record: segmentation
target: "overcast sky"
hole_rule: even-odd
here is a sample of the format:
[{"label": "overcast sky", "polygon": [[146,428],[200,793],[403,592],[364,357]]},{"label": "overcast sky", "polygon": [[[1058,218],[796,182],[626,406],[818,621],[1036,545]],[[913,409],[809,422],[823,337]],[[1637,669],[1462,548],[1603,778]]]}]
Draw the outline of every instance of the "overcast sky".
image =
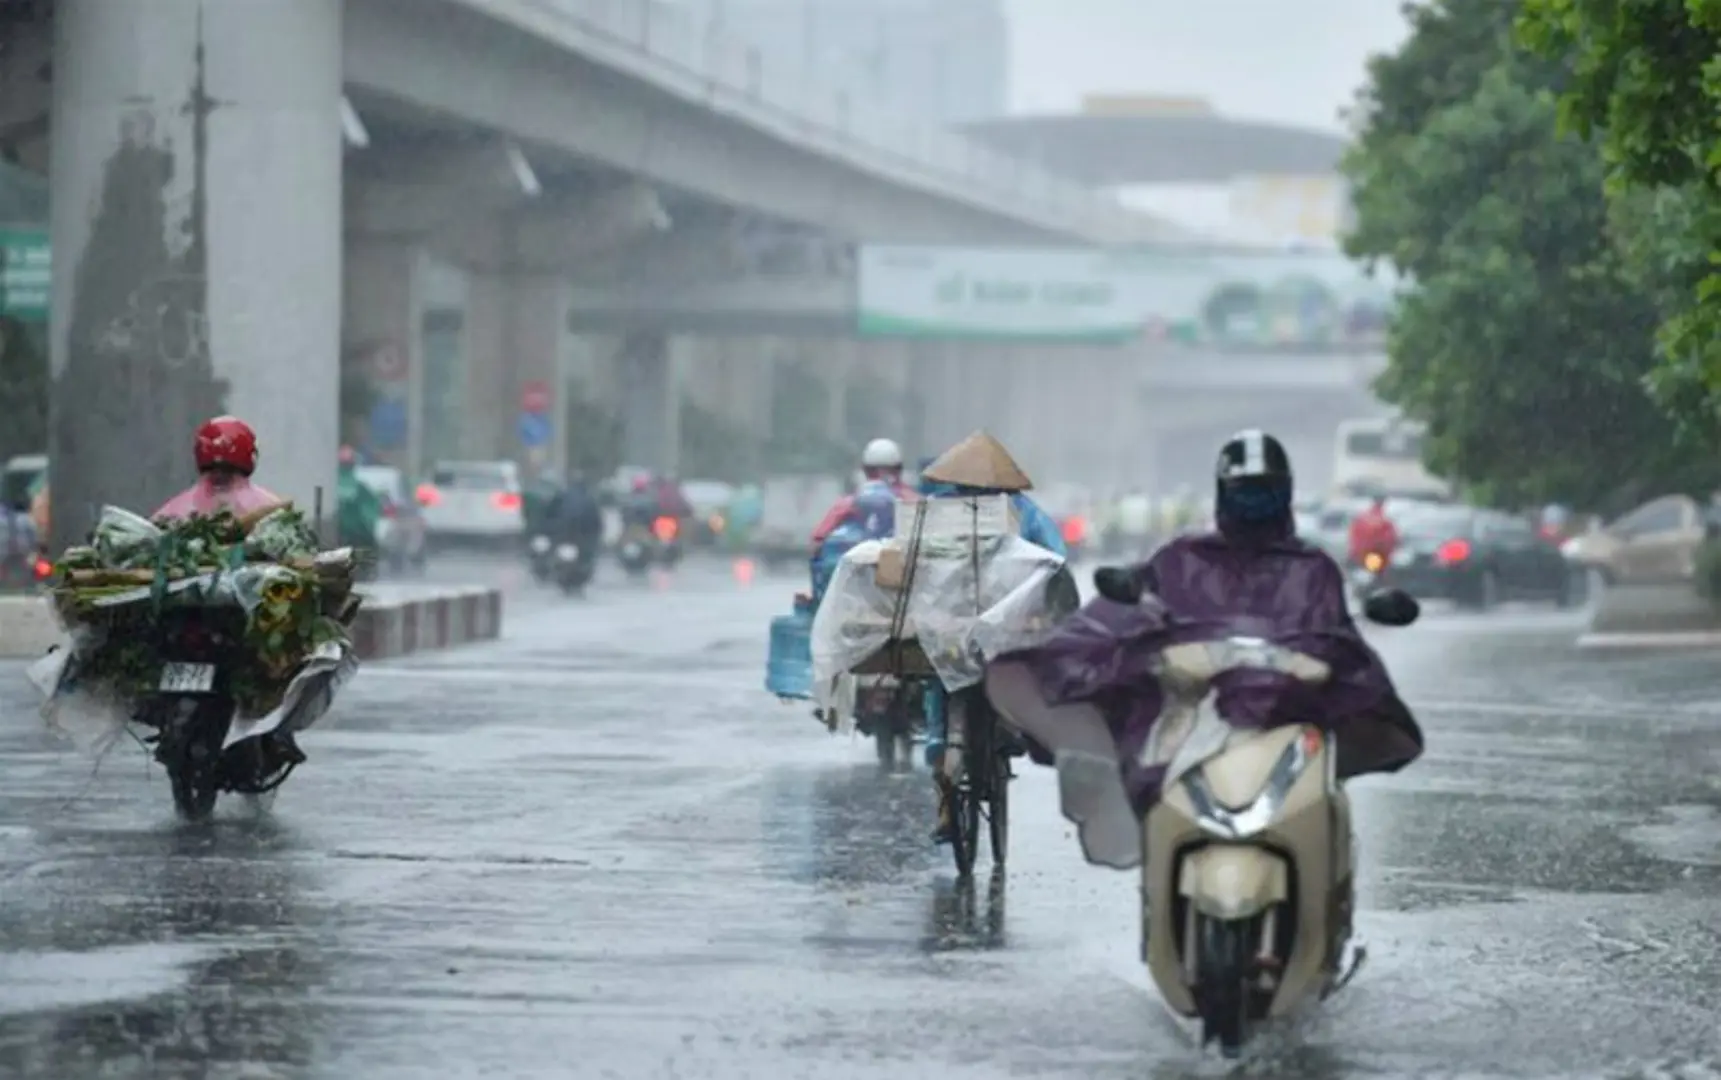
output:
[{"label": "overcast sky", "polygon": [[1362,82],[1367,56],[1396,47],[1406,31],[1397,0],[1007,0],[1012,22],[1012,110],[1016,112],[1066,112],[1075,109],[1084,93],[1130,93],[1203,97],[1225,114],[1339,130],[1338,113]]}]

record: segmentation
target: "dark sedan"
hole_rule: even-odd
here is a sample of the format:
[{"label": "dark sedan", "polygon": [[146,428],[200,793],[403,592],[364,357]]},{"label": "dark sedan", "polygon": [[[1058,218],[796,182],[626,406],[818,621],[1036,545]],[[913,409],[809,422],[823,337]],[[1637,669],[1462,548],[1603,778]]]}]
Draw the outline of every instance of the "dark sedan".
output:
[{"label": "dark sedan", "polygon": [[1449,599],[1464,607],[1483,611],[1504,600],[1529,600],[1551,602],[1563,608],[1581,601],[1581,581],[1574,575],[1556,545],[1543,538],[1527,521],[1507,514],[1455,505],[1430,504],[1403,509],[1393,518],[1401,539],[1384,577],[1386,583],[1403,589],[1420,598]]}]

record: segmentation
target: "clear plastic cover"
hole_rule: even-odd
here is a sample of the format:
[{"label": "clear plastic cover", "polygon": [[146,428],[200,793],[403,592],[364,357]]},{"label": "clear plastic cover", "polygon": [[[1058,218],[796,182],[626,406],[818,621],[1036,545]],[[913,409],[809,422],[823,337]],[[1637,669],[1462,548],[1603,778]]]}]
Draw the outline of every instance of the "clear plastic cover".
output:
[{"label": "clear plastic cover", "polygon": [[[850,551],[838,566],[814,619],[811,644],[816,695],[824,705],[842,677],[896,641],[915,640],[944,687],[955,690],[979,683],[987,661],[1001,653],[1038,644],[1076,606],[1076,591],[1061,556],[1013,535],[991,535],[992,527],[1009,527],[1012,519],[985,499],[951,500],[977,510],[970,522],[979,524],[965,536],[944,532],[900,539],[862,543]],[[880,558],[903,560],[915,552],[914,566],[880,575]],[[917,518],[907,518],[926,531],[927,515]]]}]

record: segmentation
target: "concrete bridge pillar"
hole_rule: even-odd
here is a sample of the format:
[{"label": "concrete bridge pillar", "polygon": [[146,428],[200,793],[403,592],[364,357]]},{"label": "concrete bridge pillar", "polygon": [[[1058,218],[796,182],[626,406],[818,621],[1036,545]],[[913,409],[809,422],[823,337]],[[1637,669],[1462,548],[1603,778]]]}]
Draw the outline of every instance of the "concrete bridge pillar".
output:
[{"label": "concrete bridge pillar", "polygon": [[343,15],[338,0],[251,0],[242,4],[155,0],[147,4],[62,0],[56,5],[51,120],[52,243],[55,250],[50,451],[55,546],[81,539],[98,505],[111,502],[147,512],[192,479],[191,436],[199,421],[222,412],[242,415],[257,428],[262,452],[259,480],[308,508],[317,487],[333,487],[337,449],[341,302],[342,150],[340,138]]},{"label": "concrete bridge pillar", "polygon": [[[569,289],[561,279],[546,275],[502,273],[473,276],[468,324],[469,353],[473,358],[468,380],[469,412],[476,420],[467,452],[477,457],[510,459],[529,467],[565,468],[567,459],[566,413],[568,404],[565,372],[571,362],[572,344],[568,323]],[[520,427],[529,386],[547,387],[550,396],[543,414],[549,423],[545,441],[528,444]]]},{"label": "concrete bridge pillar", "polygon": [[623,458],[626,464],[646,467],[658,472],[674,472],[680,469],[680,419],[681,385],[690,340],[660,333],[635,333],[624,337],[617,355],[622,423]]},{"label": "concrete bridge pillar", "polygon": [[407,242],[348,242],[343,253],[343,302],[341,328],[343,378],[359,380],[370,390],[374,408],[342,433],[343,437],[381,460],[416,473],[422,445],[422,426],[417,420],[422,411],[424,380],[422,257],[417,247]]}]

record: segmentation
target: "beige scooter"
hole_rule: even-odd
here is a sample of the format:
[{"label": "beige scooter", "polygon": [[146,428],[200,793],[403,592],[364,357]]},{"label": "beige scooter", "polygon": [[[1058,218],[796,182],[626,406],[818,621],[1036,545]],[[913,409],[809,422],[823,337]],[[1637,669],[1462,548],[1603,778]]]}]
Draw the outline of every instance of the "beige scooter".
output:
[{"label": "beige scooter", "polygon": [[[1167,765],[1161,798],[1141,822],[1127,801],[1110,732],[1091,705],[1048,707],[1023,670],[1000,665],[987,675],[987,690],[1002,716],[1027,733],[1056,748],[1063,811],[1078,826],[1088,861],[1118,868],[1142,868],[1142,958],[1168,1007],[1201,1025],[1203,1044],[1217,1041],[1226,1057],[1237,1057],[1255,1025],[1331,995],[1351,980],[1366,954],[1352,939],[1355,863],[1348,797],[1335,779],[1335,746],[1313,725],[1292,725],[1264,731],[1233,730],[1214,710],[1208,684],[1222,671],[1244,666],[1273,668],[1315,684],[1329,675],[1325,663],[1251,637],[1169,647],[1158,661],[1167,704],[1142,755],[1145,763]],[[1415,602],[1398,593],[1372,595],[1364,605],[1371,621],[1406,626],[1418,617]]]}]

